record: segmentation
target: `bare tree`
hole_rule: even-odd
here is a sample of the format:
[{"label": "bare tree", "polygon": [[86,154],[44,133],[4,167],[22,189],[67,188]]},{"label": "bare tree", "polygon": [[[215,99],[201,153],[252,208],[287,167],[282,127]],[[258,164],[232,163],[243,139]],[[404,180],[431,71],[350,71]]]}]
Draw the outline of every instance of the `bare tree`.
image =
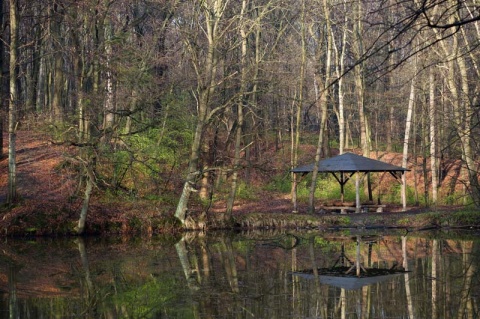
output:
[{"label": "bare tree", "polygon": [[203,142],[203,135],[208,122],[215,113],[220,110],[217,108],[211,108],[211,103],[213,96],[219,85],[218,72],[219,55],[218,48],[221,34],[223,30],[221,29],[224,16],[229,0],[208,0],[195,4],[196,14],[203,15],[206,41],[205,55],[198,51],[197,44],[186,36],[184,41],[190,56],[191,62],[196,73],[197,83],[197,88],[195,93],[197,101],[197,120],[190,156],[188,167],[188,171],[176,210],[175,215],[183,224],[185,222],[189,198],[194,188],[195,181],[202,175],[201,168],[199,165],[201,146]]}]

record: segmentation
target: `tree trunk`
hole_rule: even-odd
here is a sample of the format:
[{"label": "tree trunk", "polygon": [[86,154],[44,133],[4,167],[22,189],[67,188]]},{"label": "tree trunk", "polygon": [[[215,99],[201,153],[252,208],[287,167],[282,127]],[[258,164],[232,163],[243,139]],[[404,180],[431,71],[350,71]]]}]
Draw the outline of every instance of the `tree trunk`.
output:
[{"label": "tree trunk", "polygon": [[112,47],[110,42],[112,37],[112,28],[111,24],[107,21],[104,25],[105,39],[105,53],[106,57],[105,68],[106,68],[105,73],[106,78],[105,91],[106,93],[104,105],[104,121],[103,126],[105,137],[105,141],[109,143],[114,125],[114,115],[115,105],[113,77],[111,67],[112,51]]},{"label": "tree trunk", "polygon": [[8,121],[9,119],[8,132],[9,143],[8,150],[8,183],[7,204],[13,204],[17,199],[16,162],[16,136],[17,114],[17,74],[18,52],[18,21],[17,0],[10,0],[9,4],[10,24],[10,64],[9,73],[10,81],[9,79],[10,89],[9,110]]},{"label": "tree trunk", "polygon": [[430,155],[431,177],[432,199],[431,201],[433,205],[437,205],[438,189],[437,164],[436,139],[436,121],[435,98],[435,85],[433,69],[430,69],[429,76],[429,122],[430,130],[429,128],[430,146]]},{"label": "tree trunk", "polygon": [[209,102],[216,89],[218,83],[216,78],[218,65],[217,61],[218,29],[220,21],[225,9],[225,5],[224,0],[214,0],[210,3],[205,2],[200,9],[205,13],[206,35],[208,44],[205,61],[198,61],[196,52],[193,52],[196,46],[190,45],[192,52],[192,62],[195,66],[197,74],[198,110],[197,122],[190,154],[188,169],[188,173],[186,177],[180,198],[176,208],[175,217],[179,219],[183,225],[185,222],[189,199],[192,192],[195,181],[200,174],[199,165],[200,151],[203,140],[203,133],[207,125],[208,120],[211,114],[208,114],[209,110]]},{"label": "tree trunk", "polygon": [[[358,62],[354,69],[354,80],[356,104],[359,116],[360,136],[360,147],[362,150],[362,155],[366,157],[370,157],[371,143],[367,117],[365,113],[365,94],[364,71],[364,62]],[[358,2],[355,6],[354,11],[355,16],[354,29],[354,33],[356,36],[354,40],[354,47],[353,52],[356,61],[361,61],[364,53],[363,40],[362,36],[363,34],[363,6],[362,2]],[[372,200],[372,191],[370,174],[368,173],[364,183],[365,187],[364,190],[369,199]]]},{"label": "tree trunk", "polygon": [[85,168],[86,172],[86,186],[85,191],[84,198],[77,226],[77,233],[78,235],[82,235],[84,233],[89,205],[92,191],[94,186],[94,175],[91,168],[88,163]]},{"label": "tree trunk", "polygon": [[[317,146],[314,165],[312,175],[312,181],[310,186],[309,199],[309,213],[315,213],[315,192],[318,173],[318,169],[324,142],[324,136],[326,129],[328,110],[328,92],[330,81],[332,50],[333,41],[332,40],[332,33],[327,31],[327,45],[325,55],[326,55],[325,60],[324,72],[323,76],[324,80],[323,82],[319,80],[321,76],[320,71],[321,67],[317,67],[315,75],[316,79],[316,83],[324,83],[321,87],[320,97],[317,98],[317,105],[321,120],[320,125]],[[323,0],[323,6],[324,14],[326,18],[327,30],[331,31],[331,24],[329,10],[327,0]]]},{"label": "tree trunk", "polygon": [[63,40],[61,32],[61,28],[63,19],[63,13],[59,11],[61,6],[57,4],[52,4],[52,16],[54,17],[51,22],[51,30],[54,43],[53,47],[55,52],[53,56],[54,61],[53,89],[53,93],[51,102],[52,114],[52,121],[57,122],[61,122],[63,119],[63,102],[62,95],[64,87],[63,56],[63,49],[61,44]]},{"label": "tree trunk", "polygon": [[[410,91],[410,95],[408,103],[408,107],[407,114],[405,130],[402,160],[402,167],[407,168],[408,162],[408,152],[410,136],[413,110],[415,101],[415,73],[414,71],[414,76],[411,81]],[[406,209],[407,195],[407,189],[406,176],[405,172],[402,176],[402,181],[401,194],[403,211],[407,210]],[[415,63],[415,69],[416,71],[416,61]]]},{"label": "tree trunk", "polygon": [[[338,92],[338,110],[337,115],[339,130],[339,153],[340,155],[344,153],[346,137],[345,118],[345,102],[344,83],[345,61],[345,53],[348,45],[347,38],[348,15],[346,14],[344,16],[341,43],[337,45],[335,42],[335,37],[332,30],[329,31],[333,33],[332,34],[333,46],[335,54],[335,73],[338,80],[337,82]],[[343,7],[346,13],[347,12],[347,5],[346,1],[343,1]],[[339,52],[339,46],[341,49]]]},{"label": "tree trunk", "polygon": [[[474,153],[472,149],[472,121],[474,113],[472,109],[469,93],[469,80],[465,57],[459,50],[459,39],[460,33],[452,31],[452,41],[447,45],[446,41],[441,42],[444,56],[448,61],[446,64],[448,66],[446,79],[450,92],[452,96],[451,100],[454,116],[454,120],[462,148],[462,159],[465,165],[467,171],[468,187],[472,201],[476,208],[480,208],[480,186],[474,158]],[[453,13],[449,18],[450,24],[455,22],[456,16]],[[442,37],[438,30],[434,29],[438,38]],[[455,71],[457,65],[460,75],[459,77]],[[460,94],[457,86],[459,84],[458,78],[460,78]]]},{"label": "tree trunk", "polygon": [[[9,65],[7,57],[7,46],[4,41],[0,41],[0,105],[3,105],[0,109],[0,159],[3,159],[4,155],[3,149],[4,145],[4,134],[3,136],[4,128],[4,121],[6,113],[4,109],[5,102],[8,95],[7,82],[7,75]],[[5,13],[7,12],[6,3],[7,1],[0,0],[0,9],[2,10],[0,14],[0,26],[4,31],[6,28],[6,23],[8,15]]]},{"label": "tree trunk", "polygon": [[[296,113],[295,120],[296,118],[295,126],[291,128],[295,136],[293,140],[291,159],[291,169],[295,168],[298,164],[298,153],[300,141],[301,125],[302,116],[303,110],[303,94],[305,78],[305,72],[307,48],[306,47],[305,4],[305,0],[302,1],[301,22],[301,59],[299,79],[298,90],[298,97]],[[294,207],[293,211],[294,213],[298,212],[297,209],[297,193],[298,177],[296,173],[291,173],[292,181],[291,193],[292,201]]]},{"label": "tree trunk", "polygon": [[[194,138],[191,149],[191,156],[190,154],[188,173],[186,178],[184,184],[181,195],[176,208],[175,217],[180,220],[183,225],[185,222],[189,199],[191,194],[194,189],[195,180],[199,174],[198,167],[202,137],[205,124],[204,121],[204,115],[199,117],[196,127]],[[206,104],[202,102],[203,106],[200,106],[199,110],[206,112]]]}]

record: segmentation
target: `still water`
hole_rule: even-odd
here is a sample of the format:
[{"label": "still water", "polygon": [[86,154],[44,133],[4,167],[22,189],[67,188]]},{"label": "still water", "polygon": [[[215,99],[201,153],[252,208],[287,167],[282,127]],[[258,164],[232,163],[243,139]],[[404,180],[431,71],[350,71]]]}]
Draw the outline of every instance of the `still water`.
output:
[{"label": "still water", "polygon": [[[428,234],[424,233],[388,234],[314,233],[254,233],[237,234],[189,234],[182,238],[145,238],[123,239],[87,238],[15,240],[5,238],[0,245],[0,318],[480,318],[480,236],[473,234]],[[395,274],[374,276],[376,270],[400,270]]]}]

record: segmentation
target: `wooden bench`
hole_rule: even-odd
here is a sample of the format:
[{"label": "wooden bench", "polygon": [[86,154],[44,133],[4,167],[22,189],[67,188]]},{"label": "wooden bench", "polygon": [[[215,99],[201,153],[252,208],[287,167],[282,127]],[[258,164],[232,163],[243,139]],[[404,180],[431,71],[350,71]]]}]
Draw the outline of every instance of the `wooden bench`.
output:
[{"label": "wooden bench", "polygon": [[357,211],[355,206],[321,206],[320,209],[321,210],[332,212],[340,211],[341,214],[345,214],[350,211],[353,212]]},{"label": "wooden bench", "polygon": [[361,205],[361,208],[362,212],[377,212],[381,213],[386,206],[387,205],[375,204],[364,204],[366,205]]}]

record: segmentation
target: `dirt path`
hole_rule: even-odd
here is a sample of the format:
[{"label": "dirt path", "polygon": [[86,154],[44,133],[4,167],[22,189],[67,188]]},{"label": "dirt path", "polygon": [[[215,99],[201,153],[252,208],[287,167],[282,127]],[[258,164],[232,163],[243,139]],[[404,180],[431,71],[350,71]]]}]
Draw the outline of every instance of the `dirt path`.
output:
[{"label": "dirt path", "polygon": [[[18,194],[21,200],[27,201],[32,200],[57,202],[62,201],[72,194],[72,179],[60,166],[68,149],[63,146],[55,145],[48,141],[47,136],[40,133],[23,131],[17,132],[17,178]],[[0,163],[0,195],[2,199],[6,198],[8,179],[8,158],[4,157]],[[8,156],[8,149],[4,146],[4,154]],[[4,137],[6,143],[8,137]]]}]

